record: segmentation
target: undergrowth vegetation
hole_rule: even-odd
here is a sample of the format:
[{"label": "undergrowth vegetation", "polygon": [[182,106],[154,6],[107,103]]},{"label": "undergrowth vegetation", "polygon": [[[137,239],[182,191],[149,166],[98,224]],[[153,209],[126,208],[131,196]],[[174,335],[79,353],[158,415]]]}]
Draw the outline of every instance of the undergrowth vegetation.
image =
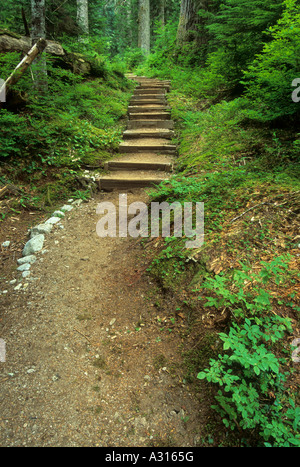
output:
[{"label": "undergrowth vegetation", "polygon": [[[77,182],[86,166],[100,171],[103,164],[117,149],[122,137],[129,98],[132,92],[132,84],[126,79],[120,66],[97,54],[91,49],[86,48],[85,53],[79,55],[93,64],[90,74],[76,73],[69,69],[64,69],[52,56],[48,57],[48,94],[36,96],[29,71],[14,87],[14,94],[7,104],[0,109],[1,147],[1,168],[0,177],[1,185],[13,184],[20,191],[18,199],[9,199],[2,211],[2,219],[13,212],[10,208],[48,209],[60,199],[72,196],[84,188]],[[1,75],[8,77],[19,61],[19,53],[7,53],[0,56]]]}]

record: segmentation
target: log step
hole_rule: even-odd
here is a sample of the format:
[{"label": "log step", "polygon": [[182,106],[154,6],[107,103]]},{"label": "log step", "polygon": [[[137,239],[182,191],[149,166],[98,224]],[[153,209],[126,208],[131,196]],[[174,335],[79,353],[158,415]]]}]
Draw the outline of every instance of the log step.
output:
[{"label": "log step", "polygon": [[108,171],[123,170],[131,171],[134,170],[147,170],[162,171],[171,172],[173,168],[173,158],[169,155],[163,155],[155,153],[147,152],[142,153],[129,153],[112,160],[105,163],[104,169]]},{"label": "log step", "polygon": [[156,95],[160,95],[165,96],[166,94],[164,88],[156,88],[158,87],[150,88],[141,88],[139,87],[134,90],[134,95],[149,95],[147,94]]},{"label": "log step", "polygon": [[157,152],[163,154],[174,154],[176,150],[176,145],[170,144],[168,140],[162,138],[158,139],[152,138],[154,139],[148,138],[150,139],[144,138],[139,138],[141,139],[136,139],[124,142],[119,145],[119,153],[144,152]]},{"label": "log step", "polygon": [[131,113],[143,113],[147,112],[164,111],[168,110],[168,109],[165,105],[145,104],[143,105],[129,106],[128,108],[128,112]]},{"label": "log step", "polygon": [[148,138],[165,138],[170,139],[174,136],[174,132],[173,131],[169,129],[147,128],[138,128],[140,129],[128,130],[124,131],[123,134],[124,139]]},{"label": "log step", "polygon": [[163,181],[169,178],[169,174],[165,172],[159,172],[147,170],[148,171],[117,171],[112,174],[104,176],[98,180],[98,185],[100,190],[105,190],[110,191],[116,189],[124,189],[122,190],[148,187],[158,185]]},{"label": "log step", "polygon": [[138,99],[142,100],[151,99],[166,99],[166,94],[162,93],[156,93],[149,92],[145,93],[136,93],[130,98],[135,100]]},{"label": "log step", "polygon": [[137,112],[139,113],[131,112],[129,114],[129,119],[132,120],[143,120],[147,119],[152,120],[156,119],[157,120],[170,120],[171,115],[170,112],[163,111],[159,111],[155,112],[154,111],[150,112]]},{"label": "log step", "polygon": [[105,170],[110,171],[118,171],[122,170],[131,171],[138,170],[145,171],[147,170],[154,171],[171,172],[173,167],[172,163],[154,162],[147,162],[143,161],[139,162],[123,161],[119,161],[110,161],[105,164]]},{"label": "log step", "polygon": [[162,98],[151,98],[149,99],[131,98],[130,102],[130,106],[140,106],[154,104],[152,105],[157,105],[166,106],[167,104],[167,102],[165,98],[164,97]]},{"label": "log step", "polygon": [[141,128],[153,128],[160,129],[158,128],[174,129],[174,122],[171,120],[152,120],[148,119],[150,120],[128,120],[127,126],[128,130],[131,130]]}]

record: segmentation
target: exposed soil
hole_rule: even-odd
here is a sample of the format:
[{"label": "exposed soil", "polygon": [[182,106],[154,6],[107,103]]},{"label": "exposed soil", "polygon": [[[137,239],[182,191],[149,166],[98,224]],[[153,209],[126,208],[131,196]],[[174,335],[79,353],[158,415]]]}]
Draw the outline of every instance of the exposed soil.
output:
[{"label": "exposed soil", "polygon": [[[96,224],[99,219],[95,207],[102,200],[118,203],[118,193],[99,193],[90,201],[72,210],[63,220],[64,230],[57,227],[45,238],[45,253],[37,253],[38,261],[32,265],[30,278],[22,280],[22,289],[13,290],[21,278],[16,262],[27,239],[25,235],[26,227],[38,223],[36,218],[28,214],[23,223],[6,220],[6,231],[1,231],[0,241],[12,240],[10,247],[2,252],[1,290],[0,299],[0,337],[6,341],[6,363],[0,363],[1,402],[0,423],[0,446],[67,446],[199,446],[204,411],[199,400],[189,386],[183,381],[180,367],[182,359],[180,330],[185,328],[184,319],[174,327],[168,319],[168,307],[156,309],[159,291],[145,274],[147,262],[139,241],[129,238],[99,238],[96,232]],[[146,200],[146,194],[142,189],[128,194],[128,203]],[[8,283],[15,277],[18,281],[13,285]]]}]

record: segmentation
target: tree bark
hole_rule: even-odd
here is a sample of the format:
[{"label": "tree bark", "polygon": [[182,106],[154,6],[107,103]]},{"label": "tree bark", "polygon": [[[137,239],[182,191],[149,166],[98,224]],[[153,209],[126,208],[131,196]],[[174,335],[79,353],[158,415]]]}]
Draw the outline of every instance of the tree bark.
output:
[{"label": "tree bark", "polygon": [[177,32],[177,44],[180,45],[187,40],[188,33],[194,25],[196,12],[195,11],[195,0],[181,0],[180,14],[179,18],[179,22]]},{"label": "tree bark", "polygon": [[162,27],[165,26],[165,10],[166,0],[160,0],[160,7],[159,16],[160,22]]},{"label": "tree bark", "polygon": [[139,0],[139,36],[138,45],[146,56],[150,54],[150,0]]},{"label": "tree bark", "polygon": [[[32,44],[33,45],[40,39],[46,39],[45,9],[45,0],[31,0],[32,22],[32,28],[31,32]],[[48,90],[47,66],[45,53],[40,55],[35,62],[33,69],[33,74],[37,91],[44,95]]]},{"label": "tree bark", "polygon": [[88,0],[77,0],[77,23],[79,27],[80,32],[79,41],[84,42],[88,39],[89,31],[89,21],[88,4]]}]

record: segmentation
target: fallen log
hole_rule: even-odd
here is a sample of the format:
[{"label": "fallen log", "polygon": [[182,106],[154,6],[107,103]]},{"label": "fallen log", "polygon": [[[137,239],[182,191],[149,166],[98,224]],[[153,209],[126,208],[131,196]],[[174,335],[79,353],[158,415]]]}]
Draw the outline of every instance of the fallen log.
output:
[{"label": "fallen log", "polygon": [[[26,36],[22,36],[12,32],[5,29],[0,29],[0,53],[15,52],[28,53],[32,46],[32,41],[30,37]],[[58,56],[64,56],[65,52],[61,44],[55,41],[47,40],[46,52],[51,55]]]},{"label": "fallen log", "polygon": [[27,54],[21,61],[9,77],[3,84],[0,88],[0,95],[2,95],[9,90],[9,88],[17,82],[39,54],[43,52],[47,45],[47,40],[40,38]]}]

